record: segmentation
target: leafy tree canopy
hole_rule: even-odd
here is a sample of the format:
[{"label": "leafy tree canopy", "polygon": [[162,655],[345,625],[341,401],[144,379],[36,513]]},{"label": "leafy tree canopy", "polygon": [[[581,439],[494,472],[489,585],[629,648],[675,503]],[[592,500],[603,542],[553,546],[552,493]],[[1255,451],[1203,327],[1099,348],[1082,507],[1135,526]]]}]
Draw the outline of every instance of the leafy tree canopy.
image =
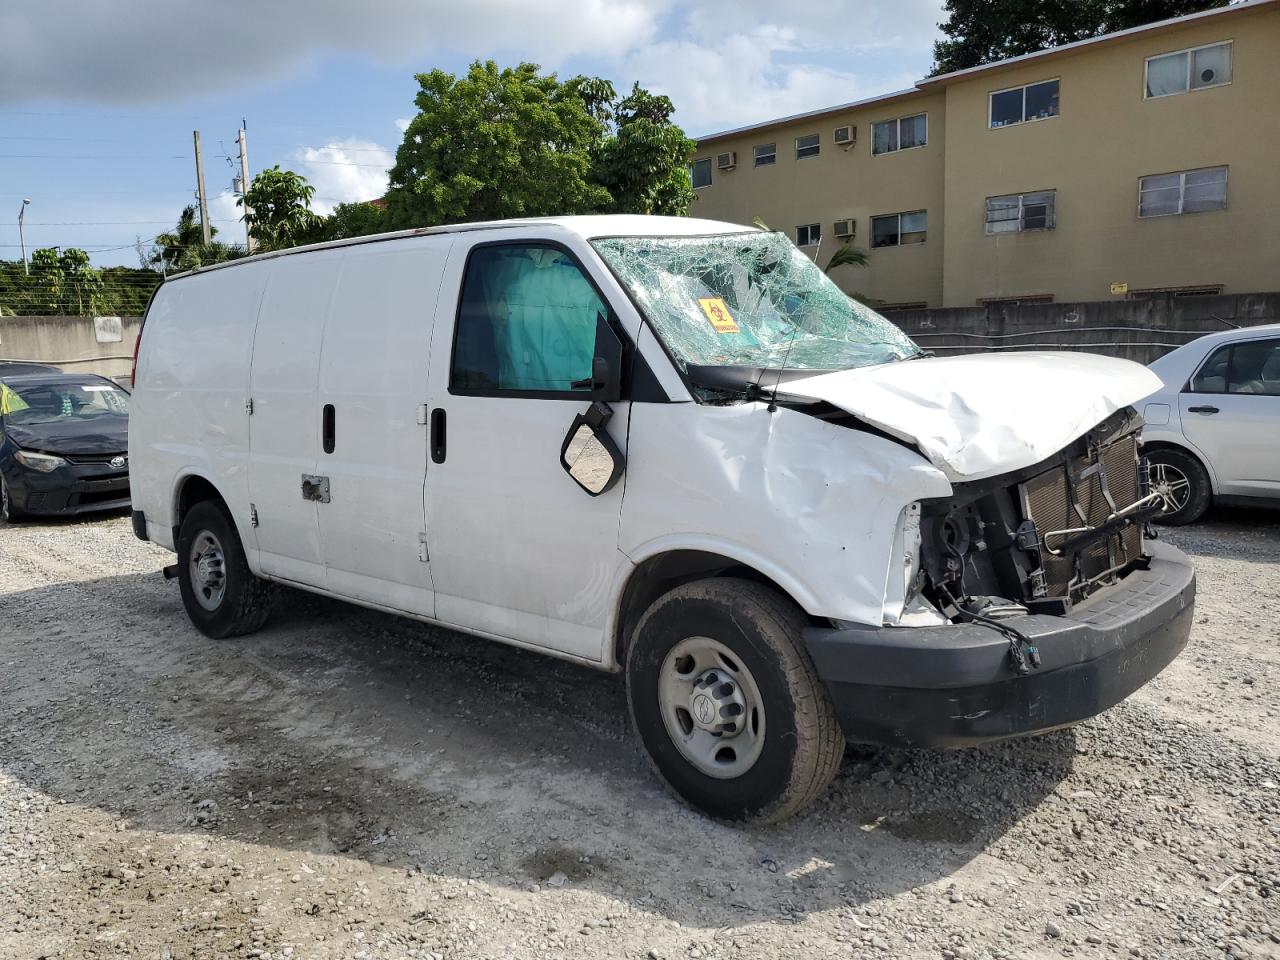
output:
[{"label": "leafy tree canopy", "polygon": [[[155,247],[147,262],[165,272],[185,271],[235,258],[244,255],[243,248],[213,240],[205,244],[194,206],[187,206],[181,211],[175,230],[158,234],[155,239]],[[211,227],[211,237],[216,236],[217,228]]]},{"label": "leafy tree canopy", "polygon": [[475,62],[462,78],[439,70],[418,75],[417,115],[409,124],[392,169],[388,194],[389,220],[396,227],[426,226],[449,222],[592,212],[684,213],[693,198],[685,165],[694,145],[671,120],[674,109],[669,98],[652,95],[637,86],[621,101],[607,80],[581,76],[562,81],[529,62],[500,70],[494,62]]},{"label": "leafy tree canopy", "polygon": [[237,206],[249,208],[243,217],[255,242],[262,251],[285,249],[302,243],[311,242],[323,220],[312,211],[310,206],[314,191],[303,176],[293,171],[280,169],[277,165],[257,173],[245,195],[237,200]]},{"label": "leafy tree canopy", "polygon": [[946,0],[947,19],[939,26],[946,37],[934,44],[934,75],[968,68],[1166,19],[1226,5],[1226,0],[1050,0]]},{"label": "leafy tree canopy", "polygon": [[334,240],[371,235],[392,230],[386,208],[370,202],[340,203],[318,228],[315,236],[316,240]]}]

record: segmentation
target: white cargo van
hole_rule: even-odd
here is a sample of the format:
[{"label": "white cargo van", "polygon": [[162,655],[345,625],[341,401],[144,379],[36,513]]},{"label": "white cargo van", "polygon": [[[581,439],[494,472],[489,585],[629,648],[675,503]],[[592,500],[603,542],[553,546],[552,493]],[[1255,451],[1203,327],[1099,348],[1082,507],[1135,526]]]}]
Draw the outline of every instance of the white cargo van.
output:
[{"label": "white cargo van", "polygon": [[812,802],[836,772],[846,740],[948,747],[1063,727],[1112,706],[1159,672],[1188,640],[1195,574],[1180,552],[1144,538],[1145,523],[1164,503],[1147,489],[1139,457],[1139,419],[1130,406],[1160,385],[1138,364],[1077,353],[927,357],[889,321],[847,298],[784,235],[694,219],[606,216],[469,224],[346,241],[250,258],[167,280],[150,303],[137,357],[129,434],[135,533],[178,553],[175,571],[191,621],[213,638],[244,634],[265,624],[272,584],[287,584],[625,674],[634,726],[657,771],[685,799],[718,817],[778,819]]}]

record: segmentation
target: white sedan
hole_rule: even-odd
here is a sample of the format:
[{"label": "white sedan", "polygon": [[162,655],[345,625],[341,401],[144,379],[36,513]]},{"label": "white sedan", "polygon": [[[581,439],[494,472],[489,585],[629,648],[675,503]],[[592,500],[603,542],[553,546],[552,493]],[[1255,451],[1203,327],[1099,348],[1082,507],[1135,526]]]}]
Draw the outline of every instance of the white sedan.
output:
[{"label": "white sedan", "polygon": [[1157,521],[1178,526],[1198,520],[1212,503],[1280,506],[1280,323],[1212,333],[1180,347],[1149,365],[1163,380],[1163,388],[1140,405],[1146,422],[1143,451],[1148,463],[1153,491],[1163,493],[1169,506]]}]

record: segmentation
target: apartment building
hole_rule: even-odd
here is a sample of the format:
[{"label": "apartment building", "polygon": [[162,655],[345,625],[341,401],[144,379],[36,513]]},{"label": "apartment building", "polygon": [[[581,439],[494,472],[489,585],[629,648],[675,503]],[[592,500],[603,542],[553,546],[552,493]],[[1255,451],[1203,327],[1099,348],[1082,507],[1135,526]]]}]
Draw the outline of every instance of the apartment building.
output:
[{"label": "apartment building", "polygon": [[788,232],[824,266],[841,243],[868,250],[869,267],[838,267],[831,275],[844,287],[896,307],[970,306],[998,302],[1076,301],[1280,290],[1280,0],[1246,0],[1241,3],[921,81],[910,90],[719,133],[701,139],[690,168],[696,192],[691,215],[749,224],[757,220]]}]

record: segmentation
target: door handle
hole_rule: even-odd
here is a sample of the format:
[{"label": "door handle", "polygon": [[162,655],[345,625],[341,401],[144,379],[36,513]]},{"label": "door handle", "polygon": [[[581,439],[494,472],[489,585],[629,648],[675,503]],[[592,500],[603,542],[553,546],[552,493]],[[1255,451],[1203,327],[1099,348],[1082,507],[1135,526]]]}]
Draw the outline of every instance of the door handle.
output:
[{"label": "door handle", "polygon": [[1196,413],[1212,415],[1219,412],[1219,408],[1211,405],[1199,405],[1197,406],[1191,406],[1187,408],[1189,413]]},{"label": "door handle", "polygon": [[322,417],[322,447],[325,454],[333,454],[335,447],[335,408],[331,403],[323,406]]},{"label": "door handle", "polygon": [[446,411],[441,408],[436,408],[431,411],[430,422],[430,451],[433,462],[440,464],[446,460]]}]

